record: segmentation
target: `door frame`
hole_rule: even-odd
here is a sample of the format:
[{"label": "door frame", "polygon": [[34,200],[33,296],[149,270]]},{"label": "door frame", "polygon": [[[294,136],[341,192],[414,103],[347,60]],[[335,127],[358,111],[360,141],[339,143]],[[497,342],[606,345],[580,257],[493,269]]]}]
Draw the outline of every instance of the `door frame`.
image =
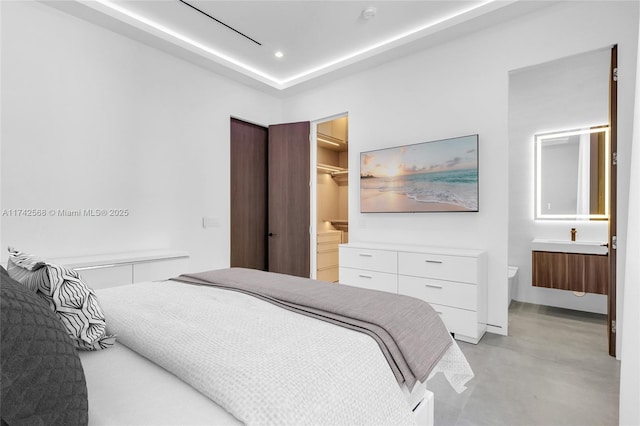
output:
[{"label": "door frame", "polygon": [[610,150],[609,154],[610,164],[609,219],[608,223],[609,271],[607,322],[608,347],[609,355],[613,357],[617,356],[618,337],[616,324],[617,316],[617,248],[614,239],[617,238],[617,157],[617,105],[618,93],[617,76],[618,64],[618,52],[617,43],[611,47],[610,77],[609,75],[609,116],[610,138]]},{"label": "door frame", "polygon": [[[348,111],[310,121],[310,131],[310,195],[310,276],[313,280],[317,278],[317,190],[317,130],[318,124],[349,116]],[[351,212],[350,207],[348,212]]]}]

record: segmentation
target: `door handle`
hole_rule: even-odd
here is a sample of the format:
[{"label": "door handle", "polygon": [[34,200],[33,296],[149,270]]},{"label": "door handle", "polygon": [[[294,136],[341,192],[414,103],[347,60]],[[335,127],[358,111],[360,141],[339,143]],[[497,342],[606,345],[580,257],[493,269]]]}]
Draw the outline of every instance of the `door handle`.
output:
[{"label": "door handle", "polygon": [[277,234],[270,232],[269,231],[268,236],[271,237],[276,236]]}]

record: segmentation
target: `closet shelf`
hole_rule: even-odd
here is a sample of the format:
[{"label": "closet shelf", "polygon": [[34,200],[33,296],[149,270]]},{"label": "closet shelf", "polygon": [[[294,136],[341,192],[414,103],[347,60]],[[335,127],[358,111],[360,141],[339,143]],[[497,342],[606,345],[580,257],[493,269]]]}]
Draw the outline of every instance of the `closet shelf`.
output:
[{"label": "closet shelf", "polygon": [[328,174],[341,186],[347,184],[348,180],[348,169],[337,166],[318,163],[317,165],[317,169],[319,173]]},{"label": "closet shelf", "polygon": [[319,163],[318,162],[317,167],[318,171],[328,174],[333,174],[346,173],[349,171],[345,168],[344,168],[337,166]]},{"label": "closet shelf", "polygon": [[348,220],[332,219],[326,220],[329,222],[338,230],[344,231],[348,231]]}]

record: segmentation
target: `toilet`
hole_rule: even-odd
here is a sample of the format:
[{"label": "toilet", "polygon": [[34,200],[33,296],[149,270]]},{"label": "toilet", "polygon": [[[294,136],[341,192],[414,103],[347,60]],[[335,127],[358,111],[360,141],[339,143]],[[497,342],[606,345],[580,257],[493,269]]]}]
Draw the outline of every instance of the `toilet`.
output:
[{"label": "toilet", "polygon": [[509,286],[508,290],[509,304],[513,301],[517,286],[517,282],[518,278],[517,275],[518,271],[518,267],[514,266],[508,266],[508,286]]}]

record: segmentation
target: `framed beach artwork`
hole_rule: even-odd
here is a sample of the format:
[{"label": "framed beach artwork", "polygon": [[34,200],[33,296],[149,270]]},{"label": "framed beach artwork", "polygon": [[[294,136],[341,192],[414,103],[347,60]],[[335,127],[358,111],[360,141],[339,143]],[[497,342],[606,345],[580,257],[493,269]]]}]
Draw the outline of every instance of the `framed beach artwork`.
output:
[{"label": "framed beach artwork", "polygon": [[472,135],[395,147],[360,153],[360,212],[365,213],[388,212],[478,212],[478,135]]}]

